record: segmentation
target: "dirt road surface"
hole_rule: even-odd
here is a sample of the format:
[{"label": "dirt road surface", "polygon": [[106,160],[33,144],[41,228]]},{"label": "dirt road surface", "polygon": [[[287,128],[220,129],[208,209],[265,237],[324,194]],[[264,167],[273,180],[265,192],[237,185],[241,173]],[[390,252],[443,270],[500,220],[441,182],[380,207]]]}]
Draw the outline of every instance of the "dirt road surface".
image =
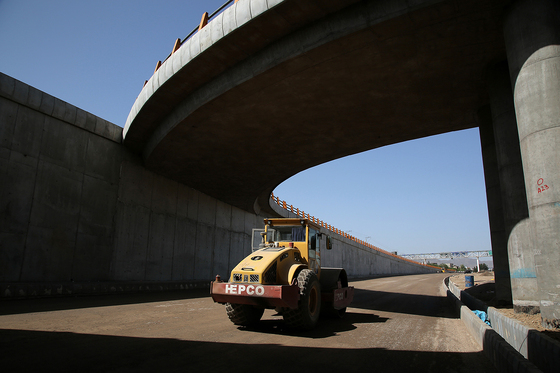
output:
[{"label": "dirt road surface", "polygon": [[213,303],[206,289],[180,292],[5,301],[0,302],[0,364],[2,372],[203,372],[234,371],[305,372],[495,372],[492,364],[484,355],[451,309],[441,289],[441,283],[446,273],[369,279],[351,282],[356,289],[354,302],[343,320],[321,319],[315,331],[297,332],[285,328],[282,318],[270,309],[266,311],[259,326],[252,328],[237,327],[228,320],[223,305]]}]

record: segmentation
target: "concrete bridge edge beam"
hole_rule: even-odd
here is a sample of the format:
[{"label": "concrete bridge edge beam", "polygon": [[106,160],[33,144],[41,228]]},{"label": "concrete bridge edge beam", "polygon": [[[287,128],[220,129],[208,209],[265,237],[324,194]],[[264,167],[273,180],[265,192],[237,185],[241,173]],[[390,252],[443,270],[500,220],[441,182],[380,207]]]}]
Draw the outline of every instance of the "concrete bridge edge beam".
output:
[{"label": "concrete bridge edge beam", "polygon": [[515,110],[508,66],[505,62],[493,66],[489,73],[488,85],[490,97],[493,128],[496,145],[499,175],[503,190],[505,228],[508,235],[519,221],[528,217],[528,212],[523,170]]},{"label": "concrete bridge edge beam", "polygon": [[507,242],[507,237],[504,224],[504,211],[502,199],[502,189],[498,172],[499,167],[496,152],[496,147],[491,117],[490,108],[487,106],[480,109],[478,113],[480,137],[485,181],[492,249],[495,276],[496,292],[496,297],[499,302],[506,304],[511,304],[512,294],[508,261]]},{"label": "concrete bridge edge beam", "polygon": [[560,3],[550,0],[518,0],[507,11],[504,24],[505,39],[511,78],[514,89],[514,97],[527,195],[530,218],[534,225],[536,237],[534,255],[542,319],[544,327],[555,328],[560,327],[560,273],[557,268],[560,261],[560,173],[557,168],[560,163],[560,75]]}]

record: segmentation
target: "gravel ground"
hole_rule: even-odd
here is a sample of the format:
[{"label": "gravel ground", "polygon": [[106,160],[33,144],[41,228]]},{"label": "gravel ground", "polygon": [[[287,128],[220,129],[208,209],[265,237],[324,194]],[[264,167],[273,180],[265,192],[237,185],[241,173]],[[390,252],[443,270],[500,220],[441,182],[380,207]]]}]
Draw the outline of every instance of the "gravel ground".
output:
[{"label": "gravel ground", "polygon": [[0,364],[2,373],[36,372],[79,373],[202,372],[234,372],[263,367],[267,373],[330,372],[377,372],[489,373],[498,371],[468,332],[462,320],[458,318],[449,303],[441,285],[446,273],[364,279],[350,282],[355,288],[354,299],[343,319],[321,318],[316,328],[307,332],[289,329],[275,310],[266,310],[260,323],[251,327],[240,327],[231,323],[226,314],[225,306],[212,301],[208,289],[99,296],[12,300],[0,302]]}]

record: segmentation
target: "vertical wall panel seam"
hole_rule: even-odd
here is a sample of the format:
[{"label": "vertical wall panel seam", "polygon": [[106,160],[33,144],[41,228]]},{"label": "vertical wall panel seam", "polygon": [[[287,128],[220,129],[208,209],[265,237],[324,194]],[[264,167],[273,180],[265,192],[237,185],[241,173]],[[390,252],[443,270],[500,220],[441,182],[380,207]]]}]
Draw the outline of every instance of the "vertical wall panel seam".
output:
[{"label": "vertical wall panel seam", "polygon": [[153,178],[152,177],[151,191],[149,204],[148,227],[148,231],[146,245],[146,250],[144,264],[144,275],[143,277],[144,281],[147,281],[148,262],[151,245],[151,228],[153,212],[153,197],[155,186],[155,182]]},{"label": "vertical wall panel seam", "polygon": [[[175,197],[175,210],[174,229],[172,241],[171,267],[170,280],[172,281],[174,280],[175,260],[175,251],[176,239],[178,223],[179,215],[178,217],[179,201],[179,185],[177,184],[176,192]],[[188,215],[188,211],[187,209],[187,213]]]},{"label": "vertical wall panel seam", "polygon": [[[198,249],[197,250],[198,245],[198,241],[199,217],[200,209],[199,196],[197,196],[197,219],[193,222],[194,228],[195,226],[194,232],[194,236],[193,240],[194,240],[192,251],[193,249],[193,254],[191,267],[192,271],[191,270],[191,275],[193,279],[196,278],[196,264]],[[190,190],[191,195],[194,199],[194,193],[198,193],[193,189]],[[187,218],[189,218],[188,213],[189,210],[187,210]],[[190,199],[189,202],[190,204]]]},{"label": "vertical wall panel seam", "polygon": [[[74,276],[74,272],[76,256],[76,252],[78,245],[78,238],[80,226],[80,223],[82,219],[82,212],[83,198],[85,182],[85,176],[87,167],[84,163],[84,169],[82,173],[81,191],[80,194],[78,212],[78,220],[76,228],[74,247],[73,249],[71,266],[70,270],[71,280],[73,280]],[[89,145],[89,138],[86,142],[85,153],[85,162],[87,162],[87,153]]]},{"label": "vertical wall panel seam", "polygon": [[114,273],[113,273],[115,257],[117,252],[116,248],[117,242],[116,238],[117,236],[117,219],[119,207],[119,199],[121,183],[122,165],[123,163],[122,146],[119,150],[121,157],[121,161],[119,167],[119,174],[117,192],[115,197],[116,199],[115,207],[114,211],[112,215],[112,226],[111,224],[112,229],[111,246],[113,250],[109,264],[108,272],[110,276],[114,278]]},{"label": "vertical wall panel seam", "polygon": [[227,265],[226,269],[227,271],[226,275],[228,278],[228,282],[229,280],[229,276],[230,268],[232,269],[234,268],[230,266],[231,256],[231,251],[232,249],[234,236],[233,231],[233,217],[234,213],[233,212],[233,208],[231,208],[230,211],[230,215],[229,222],[230,220],[229,230],[230,234],[229,241],[229,246],[227,250]]},{"label": "vertical wall panel seam", "polygon": [[[35,201],[35,195],[37,187],[41,150],[40,150],[37,158],[37,162],[35,170],[35,177],[33,190],[31,198],[30,210],[29,211],[29,217],[27,225],[24,248],[20,270],[19,281],[22,281],[23,269],[25,265],[25,261],[27,254],[28,249],[27,248],[30,230],[32,214]],[[43,118],[41,126],[40,135],[40,143],[42,143],[43,134],[45,130],[44,125],[47,119]],[[15,120],[14,133],[18,122],[18,118],[20,110],[22,104],[18,103],[18,107]],[[10,149],[10,159],[11,155],[12,149]]]},{"label": "vertical wall panel seam", "polygon": [[214,269],[214,262],[215,252],[217,249],[217,242],[216,237],[218,233],[217,221],[218,219],[218,206],[217,199],[215,204],[214,202],[214,219],[213,223],[214,229],[214,233],[211,238],[212,242],[211,241],[212,251],[210,261],[210,278],[212,278],[212,273]]}]

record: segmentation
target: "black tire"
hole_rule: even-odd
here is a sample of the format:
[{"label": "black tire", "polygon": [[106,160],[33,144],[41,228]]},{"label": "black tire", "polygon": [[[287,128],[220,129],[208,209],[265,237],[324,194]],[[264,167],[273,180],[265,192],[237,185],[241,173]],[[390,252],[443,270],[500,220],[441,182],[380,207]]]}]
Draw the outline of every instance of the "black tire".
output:
[{"label": "black tire", "polygon": [[284,312],[283,317],[286,323],[290,327],[300,329],[309,330],[314,328],[318,321],[321,309],[321,290],[319,280],[313,271],[304,268],[298,275],[297,279],[300,290],[300,299],[297,309],[289,309]]},{"label": "black tire", "polygon": [[241,304],[236,304],[226,303],[226,311],[229,318],[235,325],[248,326],[256,324],[261,318],[264,312],[264,308],[260,308],[249,305]]}]

